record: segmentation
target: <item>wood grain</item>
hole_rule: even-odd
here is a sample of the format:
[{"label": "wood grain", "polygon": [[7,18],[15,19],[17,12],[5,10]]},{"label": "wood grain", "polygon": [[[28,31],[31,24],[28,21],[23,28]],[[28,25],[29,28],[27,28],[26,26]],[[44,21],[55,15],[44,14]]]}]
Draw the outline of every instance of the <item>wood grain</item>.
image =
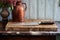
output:
[{"label": "wood grain", "polygon": [[[27,31],[57,31],[57,25],[56,24],[50,25],[33,25],[35,26],[31,25],[30,26],[26,25],[25,26],[23,25],[17,25],[15,24],[14,26],[14,22],[8,22],[6,26],[6,30],[12,30],[10,31],[14,30]],[[51,20],[39,20],[35,19],[31,19],[29,20],[25,20],[25,22],[35,22],[48,21],[53,21]],[[17,23],[16,21],[15,23]]]}]

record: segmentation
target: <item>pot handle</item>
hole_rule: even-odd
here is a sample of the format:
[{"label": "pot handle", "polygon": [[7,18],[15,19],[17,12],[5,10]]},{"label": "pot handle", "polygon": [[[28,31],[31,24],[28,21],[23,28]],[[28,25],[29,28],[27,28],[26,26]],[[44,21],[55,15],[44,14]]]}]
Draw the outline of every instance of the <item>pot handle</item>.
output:
[{"label": "pot handle", "polygon": [[22,3],[24,6],[25,4],[25,12],[27,8],[27,7],[26,3]]}]

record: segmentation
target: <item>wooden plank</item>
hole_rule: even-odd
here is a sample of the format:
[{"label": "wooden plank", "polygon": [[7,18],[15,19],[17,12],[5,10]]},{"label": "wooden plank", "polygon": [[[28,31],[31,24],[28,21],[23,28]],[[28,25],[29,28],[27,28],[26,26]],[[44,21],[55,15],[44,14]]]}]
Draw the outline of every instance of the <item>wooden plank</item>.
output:
[{"label": "wooden plank", "polygon": [[45,0],[38,0],[38,4],[36,5],[38,5],[37,10],[38,8],[37,15],[38,13],[37,17],[38,15],[38,19],[45,19],[45,9],[46,11],[45,6]]},{"label": "wooden plank", "polygon": [[56,21],[60,21],[60,9],[59,4],[59,0],[55,0],[55,9],[54,20]]},{"label": "wooden plank", "polygon": [[[15,23],[17,22],[13,23],[15,22],[8,22],[8,24],[6,26],[6,30],[14,30],[27,31],[32,31],[30,30],[35,31],[56,31],[57,29],[57,28],[56,24],[50,25],[29,25],[31,26],[25,25],[20,25],[20,23]],[[34,21],[30,21],[33,22],[39,22],[44,20],[32,20]],[[46,21],[45,19],[44,21]],[[48,21],[50,21],[49,19]],[[29,21],[28,22],[29,24]]]},{"label": "wooden plank", "polygon": [[46,0],[46,19],[53,19],[53,13],[54,11],[53,12],[54,8],[53,10],[54,6],[54,0]]},{"label": "wooden plank", "polygon": [[37,0],[29,0],[30,2],[30,18],[33,19],[37,19]]}]

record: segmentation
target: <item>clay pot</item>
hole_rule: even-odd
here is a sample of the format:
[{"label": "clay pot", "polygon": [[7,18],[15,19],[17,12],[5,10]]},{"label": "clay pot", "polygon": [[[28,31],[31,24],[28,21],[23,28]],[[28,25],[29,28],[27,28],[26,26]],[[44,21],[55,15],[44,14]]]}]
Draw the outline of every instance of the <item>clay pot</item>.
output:
[{"label": "clay pot", "polygon": [[[26,3],[22,3],[21,1],[17,1],[16,6],[14,6],[14,10],[12,12],[12,17],[14,22],[24,22],[25,13],[26,9],[27,8]],[[24,7],[24,5],[25,5],[25,6]]]}]

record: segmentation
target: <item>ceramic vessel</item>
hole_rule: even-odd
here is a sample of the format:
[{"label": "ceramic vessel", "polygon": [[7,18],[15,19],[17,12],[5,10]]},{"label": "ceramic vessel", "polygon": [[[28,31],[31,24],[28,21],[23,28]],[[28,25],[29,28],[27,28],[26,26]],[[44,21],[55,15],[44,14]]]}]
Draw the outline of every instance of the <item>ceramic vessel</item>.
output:
[{"label": "ceramic vessel", "polygon": [[14,8],[12,12],[12,20],[15,22],[24,22],[25,13],[26,9],[27,8],[26,3],[22,3],[22,1],[17,1],[16,6],[14,6]]}]

